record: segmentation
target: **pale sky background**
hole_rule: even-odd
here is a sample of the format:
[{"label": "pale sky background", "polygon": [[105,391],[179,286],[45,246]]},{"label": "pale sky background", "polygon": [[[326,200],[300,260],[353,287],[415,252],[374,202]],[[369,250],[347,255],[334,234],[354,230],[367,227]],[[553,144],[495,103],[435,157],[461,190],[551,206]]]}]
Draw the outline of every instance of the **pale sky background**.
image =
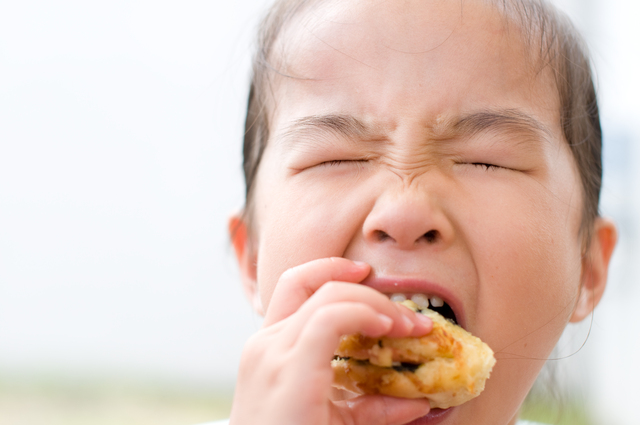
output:
[{"label": "pale sky background", "polygon": [[[19,376],[122,377],[232,388],[242,344],[261,322],[243,298],[226,233],[226,217],[242,205],[241,142],[251,49],[255,27],[268,2],[263,0],[221,1],[5,1],[0,1],[0,374]],[[587,345],[578,354],[558,364],[590,398],[606,423],[640,424],[635,406],[640,372],[640,337],[638,239],[640,204],[640,64],[640,2],[620,0],[565,0],[556,2],[571,14],[591,44],[598,77],[605,141],[605,175],[602,211],[618,220],[623,235],[615,256],[610,286],[596,313]],[[574,328],[562,343],[564,352],[579,348],[589,326]]]}]

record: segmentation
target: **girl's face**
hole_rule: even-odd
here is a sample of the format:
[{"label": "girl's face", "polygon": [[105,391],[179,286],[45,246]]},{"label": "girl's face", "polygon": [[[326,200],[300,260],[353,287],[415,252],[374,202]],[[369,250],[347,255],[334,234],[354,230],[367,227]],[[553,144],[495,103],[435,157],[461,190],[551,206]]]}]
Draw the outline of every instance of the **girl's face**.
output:
[{"label": "girl's face", "polygon": [[274,104],[270,138],[257,177],[252,241],[258,295],[266,310],[277,281],[284,270],[317,258],[338,256],[369,263],[373,273],[362,283],[386,293],[438,295],[452,307],[459,323],[493,347],[498,361],[483,395],[455,409],[445,423],[499,424],[511,421],[546,358],[573,314],[583,276],[582,241],[579,235],[582,206],[581,186],[573,158],[561,131],[558,96],[549,71],[535,72],[536,61],[528,55],[515,24],[506,29],[504,16],[481,2],[405,1],[378,2],[351,0],[325,3],[300,15],[283,33],[276,46],[283,76],[274,77]]}]

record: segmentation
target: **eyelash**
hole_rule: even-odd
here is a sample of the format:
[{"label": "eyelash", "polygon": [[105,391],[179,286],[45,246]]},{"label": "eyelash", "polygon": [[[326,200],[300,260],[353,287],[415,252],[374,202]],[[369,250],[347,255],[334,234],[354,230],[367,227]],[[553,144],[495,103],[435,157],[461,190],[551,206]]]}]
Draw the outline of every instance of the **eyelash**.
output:
[{"label": "eyelash", "polygon": [[[331,167],[333,166],[337,166],[348,163],[354,163],[361,164],[369,161],[366,159],[361,159],[357,160],[332,160],[323,162],[318,165],[323,166],[327,166]],[[469,163],[475,167],[481,168],[485,171],[493,171],[506,168],[501,166],[493,164],[487,163]]]},{"label": "eyelash", "polygon": [[505,167],[503,167],[497,165],[486,163],[471,163],[473,166],[482,168],[486,171],[500,169]]},{"label": "eyelash", "polygon": [[347,163],[364,163],[369,161],[365,159],[361,159],[363,160],[332,160],[323,162],[318,165],[327,166],[335,166]]}]

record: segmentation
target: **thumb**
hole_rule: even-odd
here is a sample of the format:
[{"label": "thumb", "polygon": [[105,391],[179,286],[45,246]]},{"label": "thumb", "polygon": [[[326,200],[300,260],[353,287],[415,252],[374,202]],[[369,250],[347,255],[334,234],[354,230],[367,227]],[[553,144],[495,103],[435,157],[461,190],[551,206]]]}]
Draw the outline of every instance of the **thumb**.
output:
[{"label": "thumb", "polygon": [[335,403],[346,416],[351,417],[354,425],[403,425],[428,414],[430,410],[429,402],[425,399],[408,399],[377,395],[367,395]]}]

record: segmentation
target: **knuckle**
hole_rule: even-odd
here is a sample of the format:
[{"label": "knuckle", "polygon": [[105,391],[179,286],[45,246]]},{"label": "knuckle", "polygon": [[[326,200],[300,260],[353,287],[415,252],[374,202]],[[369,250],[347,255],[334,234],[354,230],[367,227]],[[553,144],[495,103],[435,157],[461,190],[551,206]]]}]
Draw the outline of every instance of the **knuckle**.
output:
[{"label": "knuckle", "polygon": [[245,346],[245,348],[242,353],[240,359],[240,370],[247,371],[254,370],[257,365],[258,361],[262,358],[261,352],[257,351],[258,350],[253,350],[249,347]]},{"label": "knuckle", "polygon": [[319,293],[320,291],[322,295],[327,295],[337,291],[340,286],[341,285],[334,281],[330,281],[325,283],[319,288]]},{"label": "knuckle", "polygon": [[325,322],[331,315],[331,311],[333,310],[332,306],[326,305],[325,306],[321,306],[316,309],[311,316],[310,321],[311,322],[316,323],[321,322]]},{"label": "knuckle", "polygon": [[298,272],[297,271],[298,266],[293,267],[289,268],[282,273],[279,279],[280,284],[281,283],[289,281],[294,280]]},{"label": "knuckle", "polygon": [[250,337],[245,344],[240,360],[240,369],[250,373],[264,367],[266,365],[270,365],[269,369],[278,368],[279,364],[278,360],[281,356],[275,355],[282,351],[282,346],[275,341],[273,337],[266,337],[259,333]]},{"label": "knuckle", "polygon": [[328,282],[319,287],[312,296],[317,302],[324,303],[331,302],[335,298],[336,284],[333,282]]},{"label": "knuckle", "polygon": [[371,312],[372,308],[371,306],[361,303],[352,303],[349,307],[353,312],[359,315],[369,314],[367,313]]},{"label": "knuckle", "polygon": [[258,334],[253,334],[255,335],[250,336],[245,344],[244,351],[243,349],[243,354],[251,355],[251,354],[261,350],[264,345],[262,336]]},{"label": "knuckle", "polygon": [[311,316],[309,322],[314,326],[325,326],[334,318],[339,314],[338,306],[330,304],[318,307]]}]

